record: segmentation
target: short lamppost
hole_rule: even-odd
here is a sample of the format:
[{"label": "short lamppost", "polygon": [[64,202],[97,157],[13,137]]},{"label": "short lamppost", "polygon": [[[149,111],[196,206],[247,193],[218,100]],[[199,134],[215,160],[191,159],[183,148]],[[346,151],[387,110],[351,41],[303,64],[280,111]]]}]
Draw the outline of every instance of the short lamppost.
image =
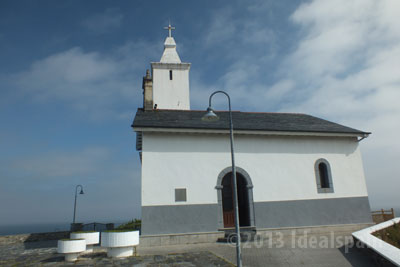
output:
[{"label": "short lamppost", "polygon": [[238,203],[237,188],[236,169],[235,165],[234,156],[234,150],[233,127],[232,116],[230,96],[226,92],[222,91],[216,91],[210,95],[209,100],[209,107],[207,108],[207,112],[202,118],[203,121],[216,121],[220,119],[214,112],[211,106],[211,101],[213,96],[218,93],[221,93],[227,96],[228,100],[229,108],[229,115],[230,137],[231,152],[232,170],[233,183],[234,209],[235,219],[236,241],[237,267],[242,267],[241,252],[241,244],[240,246],[241,240],[240,236],[239,217]]},{"label": "short lamppost", "polygon": [[78,189],[80,186],[80,190],[81,189],[79,194],[84,194],[82,185],[78,185],[76,186],[75,195],[74,209],[73,220],[73,224],[75,224],[76,212],[76,207],[77,199]]}]

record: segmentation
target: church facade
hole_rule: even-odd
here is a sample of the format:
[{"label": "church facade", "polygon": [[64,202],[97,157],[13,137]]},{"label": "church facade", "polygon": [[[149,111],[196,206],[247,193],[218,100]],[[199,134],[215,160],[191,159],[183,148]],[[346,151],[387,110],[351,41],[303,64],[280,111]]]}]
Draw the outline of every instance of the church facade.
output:
[{"label": "church facade", "polygon": [[[360,140],[368,136],[369,132],[364,132],[305,114],[233,112],[233,118],[240,226],[257,229],[355,224],[371,223],[370,209],[359,144]],[[215,232],[234,227],[228,112],[215,112],[221,119],[217,122],[208,122],[200,120],[206,111],[190,111],[189,86],[190,63],[182,63],[176,51],[176,45],[169,26],[170,35],[165,40],[163,53],[160,62],[151,63],[152,70],[143,79],[143,108],[138,109],[132,126],[137,134],[137,148],[141,154],[142,204],[142,235]]]}]

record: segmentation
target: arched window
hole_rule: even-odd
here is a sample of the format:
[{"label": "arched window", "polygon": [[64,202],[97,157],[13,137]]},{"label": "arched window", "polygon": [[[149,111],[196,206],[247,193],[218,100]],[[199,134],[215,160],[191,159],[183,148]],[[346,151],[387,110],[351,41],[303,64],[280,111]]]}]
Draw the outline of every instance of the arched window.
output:
[{"label": "arched window", "polygon": [[331,171],[329,163],[326,159],[318,159],[315,163],[315,171],[317,187],[318,193],[333,193],[333,186],[331,174]]},{"label": "arched window", "polygon": [[319,176],[320,180],[321,188],[329,188],[329,181],[327,167],[326,163],[322,162],[321,161],[318,165]]}]

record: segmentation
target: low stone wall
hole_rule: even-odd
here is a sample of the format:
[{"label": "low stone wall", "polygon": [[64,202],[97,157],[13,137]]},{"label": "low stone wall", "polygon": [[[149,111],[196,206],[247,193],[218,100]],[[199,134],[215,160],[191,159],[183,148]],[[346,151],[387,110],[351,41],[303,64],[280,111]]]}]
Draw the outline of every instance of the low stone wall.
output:
[{"label": "low stone wall", "polygon": [[62,232],[54,232],[42,233],[22,234],[16,235],[0,236],[0,245],[11,244],[16,243],[20,243],[35,242],[42,241],[57,240],[65,238],[69,238],[70,231],[64,231]]},{"label": "low stone wall", "polygon": [[[347,236],[351,236],[352,232],[369,227],[373,223],[367,223],[363,224],[355,224],[335,225],[303,227],[272,228],[256,229],[257,235],[275,238],[279,232],[279,236],[286,237],[294,235],[301,235],[308,234],[317,235],[319,234],[324,235],[331,234]],[[140,235],[140,240],[139,247],[147,247],[190,244],[203,243],[214,243],[224,238],[224,232],[219,232],[200,233],[178,234],[152,235]]]},{"label": "low stone wall", "polygon": [[211,232],[209,233],[198,233],[180,234],[176,234],[154,235],[140,236],[140,240],[139,247],[145,247],[162,246],[187,244],[208,243],[215,243],[220,238],[224,237],[224,232]]},{"label": "low stone wall", "polygon": [[334,233],[343,235],[347,235],[351,236],[354,231],[357,231],[371,226],[374,223],[365,223],[361,224],[354,224],[332,225],[321,226],[299,227],[275,228],[267,228],[261,229],[257,228],[257,234],[268,233],[272,232],[274,233],[278,232],[282,234],[282,236],[299,235],[306,234],[304,233],[311,234],[327,234]]},{"label": "low stone wall", "polygon": [[[218,242],[217,240],[224,237],[224,232],[212,232],[208,233],[196,233],[184,234],[154,235],[140,236],[140,247],[164,246],[183,244],[210,243]],[[307,227],[290,228],[270,229],[257,229],[257,234],[259,235],[268,234],[269,231],[274,233],[279,232],[284,236],[293,235],[293,233],[300,235],[306,232],[309,234],[324,234],[332,232],[348,235],[355,231],[366,228],[373,224],[354,224],[352,225],[333,225],[329,226]],[[65,238],[69,238],[69,231],[62,232],[54,232],[44,233],[24,234],[18,235],[0,236],[0,245],[16,243],[22,243],[42,241],[57,240]]]}]

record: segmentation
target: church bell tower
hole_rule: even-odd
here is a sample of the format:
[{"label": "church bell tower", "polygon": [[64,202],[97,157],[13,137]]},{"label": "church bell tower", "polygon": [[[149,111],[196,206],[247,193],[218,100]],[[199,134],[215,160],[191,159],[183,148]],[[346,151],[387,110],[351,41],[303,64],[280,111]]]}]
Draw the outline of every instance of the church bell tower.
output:
[{"label": "church bell tower", "polygon": [[[167,29],[169,34],[164,43],[164,50],[160,62],[151,62],[152,82],[152,98],[153,108],[162,109],[185,110],[190,110],[189,76],[189,72],[191,64],[189,63],[182,63],[176,49],[176,44],[171,32],[175,28],[170,25],[164,29]],[[146,96],[146,89],[143,88],[145,91]]]}]

